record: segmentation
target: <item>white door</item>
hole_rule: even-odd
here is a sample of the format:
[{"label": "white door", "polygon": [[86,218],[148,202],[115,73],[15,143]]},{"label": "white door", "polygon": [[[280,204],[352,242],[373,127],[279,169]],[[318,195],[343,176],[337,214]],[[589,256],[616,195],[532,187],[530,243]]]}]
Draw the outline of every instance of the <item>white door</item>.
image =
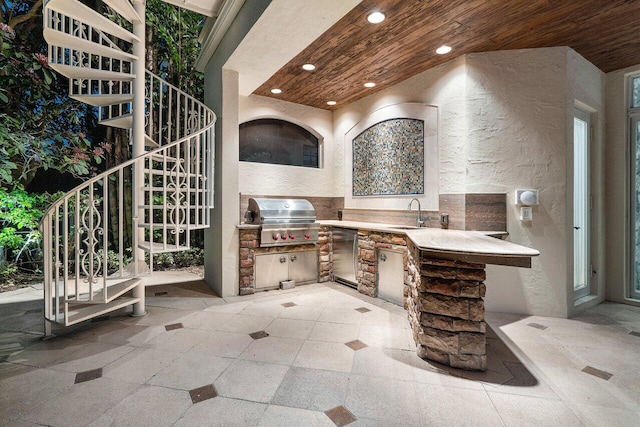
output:
[{"label": "white door", "polygon": [[591,272],[589,234],[590,222],[589,152],[591,128],[590,114],[575,108],[574,117],[574,123],[573,198],[573,235],[574,257],[574,300],[589,294],[590,290],[590,280]]},{"label": "white door", "polygon": [[[631,117],[631,151],[632,155],[631,200],[631,212],[633,236],[633,241],[631,247],[631,261],[632,269],[631,298],[640,299],[640,116],[635,115]],[[638,102],[640,105],[640,98]]]}]

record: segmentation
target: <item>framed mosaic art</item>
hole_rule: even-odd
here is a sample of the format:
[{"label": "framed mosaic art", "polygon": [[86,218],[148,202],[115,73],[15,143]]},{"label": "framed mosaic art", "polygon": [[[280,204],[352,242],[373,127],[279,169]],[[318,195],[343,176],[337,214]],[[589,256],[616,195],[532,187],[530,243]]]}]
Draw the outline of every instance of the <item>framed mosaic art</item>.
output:
[{"label": "framed mosaic art", "polygon": [[387,106],[366,115],[345,134],[345,208],[368,209],[399,209],[406,210],[409,199],[416,197],[420,200],[424,209],[437,210],[439,197],[438,120],[437,107],[418,103],[407,103]]},{"label": "framed mosaic art", "polygon": [[352,142],[353,162],[352,161],[353,187],[352,192],[354,196],[395,195],[424,194],[424,120],[405,118],[396,118],[377,123],[359,134]]}]

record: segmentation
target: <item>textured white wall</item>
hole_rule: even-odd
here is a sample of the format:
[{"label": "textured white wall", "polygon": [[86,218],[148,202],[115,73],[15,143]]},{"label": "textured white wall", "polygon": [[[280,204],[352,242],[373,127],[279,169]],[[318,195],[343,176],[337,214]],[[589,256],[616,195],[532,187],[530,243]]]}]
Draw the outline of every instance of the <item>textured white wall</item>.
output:
[{"label": "textured white wall", "polygon": [[[463,161],[465,150],[465,89],[466,85],[465,74],[465,58],[461,57],[406,80],[397,85],[350,104],[334,112],[334,135],[336,151],[342,160],[349,146],[345,146],[345,134],[366,116],[386,106],[404,103],[421,103],[438,106],[440,176],[440,193],[459,193],[465,191],[464,181],[459,178],[464,174],[465,166]],[[345,170],[344,161],[335,161],[335,176],[340,178],[335,181],[335,194],[344,195],[344,181],[345,173],[352,173]]]},{"label": "textured white wall", "polygon": [[[239,191],[244,194],[275,195],[334,197],[334,177],[335,147],[332,130],[332,112],[324,110],[259,96],[253,95],[247,97],[239,96],[239,123],[260,118],[277,118],[287,120],[302,126],[311,131],[322,138],[323,167],[317,169],[305,167],[276,165],[248,162],[239,162]],[[338,161],[343,162],[342,157],[338,157]]]},{"label": "textured white wall", "polygon": [[628,294],[627,287],[631,280],[629,272],[630,268],[629,261],[626,257],[625,249],[631,242],[633,232],[628,221],[628,214],[630,207],[629,193],[630,195],[629,181],[630,167],[627,149],[628,145],[627,97],[626,76],[640,72],[640,64],[634,66],[608,73],[606,77],[606,193],[606,233],[607,237],[606,248],[606,300],[631,303],[626,298]]},{"label": "textured white wall", "polygon": [[[566,201],[567,183],[566,155],[567,149],[566,48],[543,49],[494,52],[468,55],[467,128],[467,166],[466,187],[468,192],[504,192],[508,194],[507,218],[510,241],[538,249],[541,255],[533,260],[531,269],[517,269],[494,266],[488,268],[486,308],[491,311],[503,311],[564,317],[567,313],[567,245]],[[540,205],[533,208],[533,221],[529,223],[519,221],[519,209],[514,202],[514,191],[518,188],[540,189]]]},{"label": "textured white wall", "polygon": [[[334,134],[337,149],[344,151],[344,134],[365,115],[384,106],[404,102],[419,102],[437,106],[439,110],[440,193],[486,192],[503,192],[508,194],[508,228],[510,241],[541,250],[541,256],[533,260],[532,269],[488,266],[487,310],[565,317],[569,314],[572,298],[567,265],[568,248],[567,197],[567,159],[569,111],[573,109],[574,97],[596,108],[602,108],[601,73],[569,48],[554,48],[478,53],[459,58],[413,77],[397,85],[339,109],[334,114]],[[534,208],[533,223],[521,223],[513,194],[516,188],[536,188],[540,190],[541,205]],[[336,164],[336,176],[344,176],[345,171]]]}]

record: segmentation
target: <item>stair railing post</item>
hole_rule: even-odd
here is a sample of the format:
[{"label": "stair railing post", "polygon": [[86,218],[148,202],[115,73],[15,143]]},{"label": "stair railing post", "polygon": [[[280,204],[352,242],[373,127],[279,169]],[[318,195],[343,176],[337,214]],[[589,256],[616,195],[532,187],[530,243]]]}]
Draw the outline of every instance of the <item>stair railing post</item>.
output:
[{"label": "stair railing post", "polygon": [[[132,140],[132,157],[137,158],[145,153],[145,67],[146,50],[145,42],[146,38],[145,9],[145,0],[133,0],[132,4],[141,20],[133,22],[133,33],[138,39],[133,42],[133,53],[137,59],[133,62],[133,72],[135,76],[133,83],[133,99],[132,103],[133,125],[131,132]],[[138,161],[134,167],[132,191],[133,226],[135,226],[132,252],[136,275],[138,275],[140,267],[144,262],[144,251],[138,247],[138,243],[144,241],[144,229],[137,226],[141,221],[139,208],[143,200],[142,188],[144,184],[144,161]],[[145,305],[145,295],[144,282],[141,282],[133,291],[133,296],[141,301],[133,305],[133,316],[141,316],[146,314]]]}]

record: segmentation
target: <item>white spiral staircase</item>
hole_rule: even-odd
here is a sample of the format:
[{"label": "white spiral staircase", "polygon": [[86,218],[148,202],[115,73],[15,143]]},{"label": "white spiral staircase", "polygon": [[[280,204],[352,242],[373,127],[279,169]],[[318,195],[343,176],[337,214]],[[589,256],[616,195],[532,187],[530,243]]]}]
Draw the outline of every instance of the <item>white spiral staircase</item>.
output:
[{"label": "white spiral staircase", "polygon": [[[100,124],[130,130],[136,157],[90,179],[66,194],[48,209],[42,220],[44,263],[45,335],[52,335],[52,324],[69,326],[130,305],[134,305],[134,315],[144,315],[144,277],[153,273],[144,261],[144,250],[150,254],[186,250],[190,248],[190,231],[209,227],[209,210],[213,207],[214,113],[202,103],[148,71],[135,74],[135,70],[144,70],[144,2],[135,7],[127,0],[103,0],[107,5],[132,24],[132,32],[76,0],[47,0],[43,7],[44,36],[49,46],[49,66],[69,79],[69,93],[72,98],[97,107]],[[144,79],[144,89],[135,79]],[[132,212],[125,212],[125,206],[132,206]]]}]

